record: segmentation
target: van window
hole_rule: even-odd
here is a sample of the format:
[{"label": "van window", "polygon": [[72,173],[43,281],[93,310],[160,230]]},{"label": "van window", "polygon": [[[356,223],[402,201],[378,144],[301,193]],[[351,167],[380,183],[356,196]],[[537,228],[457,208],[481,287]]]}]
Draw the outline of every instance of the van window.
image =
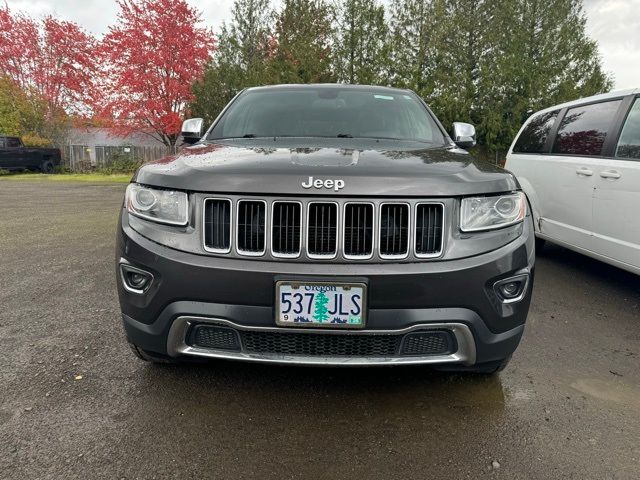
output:
[{"label": "van window", "polygon": [[21,143],[19,138],[13,137],[7,137],[6,141],[7,145],[7,147],[12,148],[16,148],[21,146]]},{"label": "van window", "polygon": [[514,153],[542,153],[545,144],[550,131],[558,115],[558,111],[554,111],[538,115],[531,119],[519,137],[513,149]]},{"label": "van window", "polygon": [[624,125],[616,150],[616,157],[623,158],[629,158],[640,159],[640,98],[636,99]]},{"label": "van window", "polygon": [[622,100],[613,101],[575,107],[568,110],[560,126],[553,150],[554,153],[593,156],[601,155],[605,140]]}]

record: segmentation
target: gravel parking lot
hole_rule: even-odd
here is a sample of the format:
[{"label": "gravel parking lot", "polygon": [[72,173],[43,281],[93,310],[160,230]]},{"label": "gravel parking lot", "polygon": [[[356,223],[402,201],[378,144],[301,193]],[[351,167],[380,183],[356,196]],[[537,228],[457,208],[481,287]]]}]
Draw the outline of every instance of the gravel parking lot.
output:
[{"label": "gravel parking lot", "polygon": [[330,369],[290,368],[218,362],[183,366],[153,366],[134,359],[123,338],[115,289],[114,258],[115,224],[125,185],[0,181],[0,478],[238,478],[383,479],[406,478],[638,479],[640,470],[640,278],[557,247],[549,247],[538,259],[534,296],[525,337],[510,366],[496,378],[435,374],[425,368],[379,369]]}]

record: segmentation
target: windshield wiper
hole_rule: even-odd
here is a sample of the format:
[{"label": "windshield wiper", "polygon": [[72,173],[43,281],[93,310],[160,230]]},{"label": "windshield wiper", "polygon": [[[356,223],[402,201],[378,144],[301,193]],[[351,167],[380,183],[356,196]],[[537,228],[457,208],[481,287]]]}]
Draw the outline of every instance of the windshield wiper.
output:
[{"label": "windshield wiper", "polygon": [[257,136],[255,134],[249,133],[244,135],[240,138],[256,138]]},{"label": "windshield wiper", "polygon": [[335,136],[338,138],[353,138],[353,135],[346,133],[341,133]]}]

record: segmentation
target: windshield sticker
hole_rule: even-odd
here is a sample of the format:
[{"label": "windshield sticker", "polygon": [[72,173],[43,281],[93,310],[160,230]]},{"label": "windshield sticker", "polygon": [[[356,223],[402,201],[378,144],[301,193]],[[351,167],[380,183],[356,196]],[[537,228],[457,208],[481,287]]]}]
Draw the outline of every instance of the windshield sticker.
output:
[{"label": "windshield sticker", "polygon": [[382,95],[376,94],[375,93],[374,98],[378,99],[387,100],[394,100],[394,97],[392,96]]}]

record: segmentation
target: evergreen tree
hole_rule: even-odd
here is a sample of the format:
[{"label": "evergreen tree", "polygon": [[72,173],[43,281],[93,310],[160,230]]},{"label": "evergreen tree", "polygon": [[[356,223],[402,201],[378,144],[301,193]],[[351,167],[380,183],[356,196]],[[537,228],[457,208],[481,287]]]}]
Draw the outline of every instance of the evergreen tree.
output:
[{"label": "evergreen tree", "polygon": [[270,15],[269,0],[236,0],[232,8],[232,18],[229,24],[223,24],[218,40],[217,50],[212,61],[207,67],[202,81],[195,84],[193,88],[196,99],[191,106],[192,115],[204,117],[207,123],[212,122],[225,105],[243,88],[268,83],[267,74],[267,61],[271,33],[269,26]]},{"label": "evergreen tree", "polygon": [[331,70],[332,52],[330,47],[332,35],[332,10],[323,0],[284,0],[282,9],[275,17],[275,44],[272,51],[270,65],[270,80],[274,83],[306,83],[333,82],[335,78]]},{"label": "evergreen tree", "polygon": [[387,55],[388,45],[387,39],[388,29],[385,19],[384,7],[375,0],[342,0],[337,9],[336,26],[333,52],[336,76],[339,81],[354,84],[380,84],[385,77],[385,60]]},{"label": "evergreen tree", "polygon": [[320,291],[316,296],[315,300],[314,319],[319,322],[325,322],[329,317],[328,309],[327,305],[330,300],[324,292],[324,291]]}]

